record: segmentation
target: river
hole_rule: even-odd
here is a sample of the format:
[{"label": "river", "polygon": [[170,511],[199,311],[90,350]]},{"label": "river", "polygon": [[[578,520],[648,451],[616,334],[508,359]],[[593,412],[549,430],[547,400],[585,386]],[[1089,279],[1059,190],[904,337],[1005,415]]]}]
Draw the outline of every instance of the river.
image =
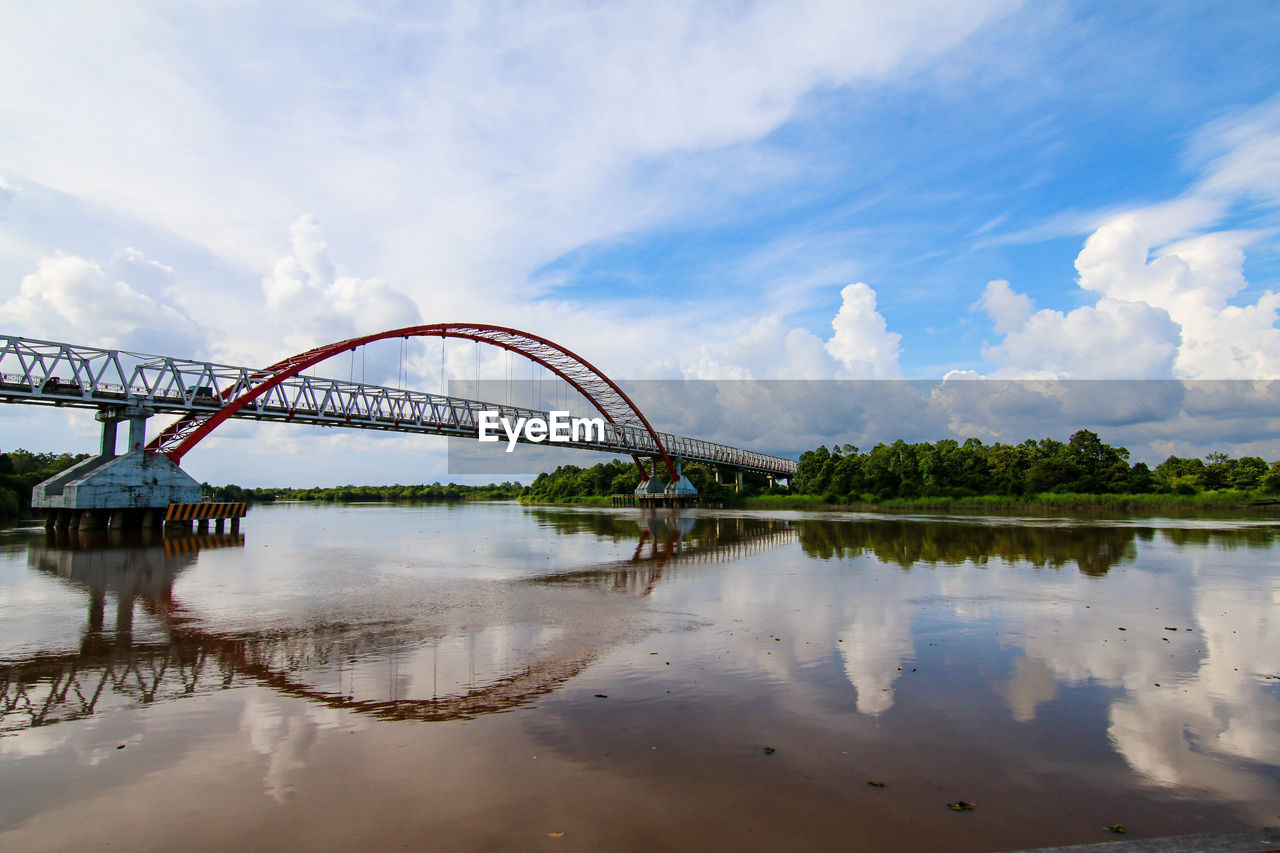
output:
[{"label": "river", "polygon": [[49,534],[33,526],[0,530],[0,849],[173,848],[724,849],[1006,850],[1051,845],[1133,838],[1246,829],[1280,823],[1280,525],[1264,519],[1044,519],[713,510],[652,513],[483,503],[459,505],[281,505],[253,507],[239,534]]}]

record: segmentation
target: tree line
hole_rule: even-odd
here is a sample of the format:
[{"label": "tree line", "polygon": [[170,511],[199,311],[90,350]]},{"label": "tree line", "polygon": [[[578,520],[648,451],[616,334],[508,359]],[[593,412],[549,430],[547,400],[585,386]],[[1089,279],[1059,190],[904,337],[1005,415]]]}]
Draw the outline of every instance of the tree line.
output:
[{"label": "tree line", "polygon": [[[1234,458],[1215,452],[1202,459],[1170,456],[1153,469],[1141,462],[1131,464],[1127,448],[1108,445],[1090,430],[1080,429],[1066,443],[1048,438],[1013,444],[985,444],[979,439],[881,443],[865,451],[849,444],[804,451],[789,487],[771,486],[764,475],[745,475],[743,495],[790,494],[813,497],[827,503],[869,503],[914,498],[1027,497],[1043,494],[1189,495],[1235,491],[1256,496],[1280,494],[1280,460],[1269,463],[1257,456]],[[641,478],[632,461],[614,459],[585,468],[568,464],[540,474],[528,485],[512,482],[482,485],[440,484],[295,488],[249,488],[203,484],[207,497],[219,501],[406,501],[523,500],[557,502],[634,492]],[[32,486],[85,458],[88,454],[34,453],[22,449],[0,454],[0,518],[11,518],[29,512]],[[732,490],[716,482],[713,470],[700,464],[685,464],[683,471],[701,494],[728,495]]]},{"label": "tree line", "polygon": [[1259,457],[1232,458],[1217,452],[1204,459],[1171,456],[1153,469],[1141,462],[1130,464],[1128,449],[1105,444],[1094,431],[1083,429],[1074,433],[1066,443],[1048,438],[1013,444],[985,444],[977,438],[909,444],[901,440],[862,451],[851,444],[831,449],[824,446],[802,453],[792,487],[796,493],[820,496],[831,503],[925,497],[1026,496],[1046,493],[1101,494],[1168,494],[1187,495],[1227,489],[1249,492],[1280,493],[1280,461],[1269,464]]},{"label": "tree line", "polygon": [[205,494],[212,500],[220,502],[271,502],[278,501],[365,502],[443,502],[471,500],[513,500],[519,498],[525,488],[522,484],[511,482],[483,485],[443,484],[437,482],[430,484],[411,485],[314,487],[301,489],[284,487],[246,488],[233,484],[222,486],[202,484]]},{"label": "tree line", "polygon": [[88,454],[50,453],[34,453],[21,448],[13,451],[0,453],[0,518],[15,518],[30,512],[33,487],[83,459],[88,458]]}]

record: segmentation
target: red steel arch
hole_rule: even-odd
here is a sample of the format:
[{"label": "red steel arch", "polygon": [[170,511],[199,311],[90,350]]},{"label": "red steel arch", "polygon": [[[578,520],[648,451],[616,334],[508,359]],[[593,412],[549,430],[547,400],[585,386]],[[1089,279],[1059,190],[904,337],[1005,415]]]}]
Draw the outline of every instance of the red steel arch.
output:
[{"label": "red steel arch", "polygon": [[[545,338],[515,329],[491,325],[446,323],[413,326],[356,337],[318,347],[283,360],[249,376],[249,382],[232,389],[223,408],[216,412],[188,414],[164,430],[146,446],[148,451],[162,453],[177,465],[185,453],[223,422],[267,391],[311,366],[339,354],[376,341],[397,338],[422,337],[457,338],[489,344],[518,354],[545,367],[574,387],[612,424],[639,426],[650,435],[673,482],[678,479],[676,469],[657,433],[627,395],[606,375],[575,353]],[[638,452],[632,456],[644,479],[648,476]]]}]

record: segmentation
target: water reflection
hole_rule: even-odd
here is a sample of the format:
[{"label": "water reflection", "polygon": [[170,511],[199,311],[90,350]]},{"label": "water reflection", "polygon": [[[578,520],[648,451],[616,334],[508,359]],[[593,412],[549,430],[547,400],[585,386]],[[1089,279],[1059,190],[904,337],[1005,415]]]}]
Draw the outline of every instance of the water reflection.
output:
[{"label": "water reflection", "polygon": [[1025,561],[1042,568],[1060,568],[1074,565],[1087,576],[1102,577],[1113,567],[1134,558],[1138,541],[1150,542],[1158,536],[1179,546],[1265,549],[1275,546],[1277,528],[1261,525],[1220,529],[1189,527],[1158,528],[1146,525],[1041,521],[1031,523],[999,518],[902,518],[866,517],[855,519],[824,520],[810,519],[798,523],[799,539],[806,555],[819,559],[846,559],[863,554],[873,555],[880,561],[907,569],[917,564],[958,565],[969,562],[984,566],[993,560],[1010,562]]},{"label": "water reflection", "polygon": [[[201,550],[244,546],[243,534],[163,536],[149,532],[49,533],[47,542],[28,547],[28,565],[85,593],[88,612],[77,649],[39,653],[0,664],[0,734],[91,716],[110,709],[151,703],[254,682],[283,694],[388,720],[446,721],[510,710],[552,691],[582,671],[630,630],[625,616],[606,601],[647,596],[670,567],[736,559],[786,544],[795,535],[790,523],[774,520],[682,517],[672,512],[615,517],[539,512],[538,521],[564,531],[587,531],[636,542],[630,558],[567,571],[550,571],[519,582],[520,591],[505,598],[503,611],[481,615],[466,607],[421,613],[410,599],[389,613],[379,601],[371,617],[346,621],[321,619],[257,630],[220,631],[185,606],[173,590],[181,574],[195,565]],[[134,637],[135,609],[146,615],[150,636]],[[571,610],[563,619],[545,616]]]},{"label": "water reflection", "polygon": [[[100,798],[152,802],[119,782],[141,777],[184,780],[172,789],[204,790],[211,760],[244,771],[227,789],[316,803],[315,781],[349,776],[372,805],[426,789],[422,766],[446,766],[430,801],[510,792],[490,816],[543,789],[598,814],[597,802],[652,802],[664,810],[720,816],[730,810],[830,822],[831,838],[858,837],[868,824],[886,825],[883,848],[952,838],[956,826],[989,828],[963,840],[979,850],[1015,846],[1007,828],[1052,825],[1058,829],[1018,837],[1016,846],[1096,839],[1103,820],[1174,832],[1275,821],[1280,792],[1280,568],[1275,527],[1254,521],[1095,521],[710,512],[668,513],[482,505],[445,508],[264,508],[248,536],[141,540],[39,539],[0,556],[0,768],[0,778],[40,780],[0,786],[0,829],[58,801],[80,780]],[[459,721],[516,709],[526,711],[461,726],[389,726],[380,721]],[[958,819],[941,804],[958,798],[981,803],[979,812]]]},{"label": "water reflection", "polygon": [[563,533],[588,532],[613,539],[637,539],[630,558],[581,570],[550,572],[533,580],[547,584],[584,584],[603,589],[647,596],[669,566],[738,561],[788,544],[796,538],[796,528],[789,520],[749,517],[697,516],[667,511],[643,510],[630,516],[534,510],[538,522]]},{"label": "water reflection", "polygon": [[[46,652],[0,665],[0,734],[94,715],[115,708],[170,699],[228,686],[235,672],[210,657],[206,645],[181,635],[151,640],[134,638],[135,609],[140,609],[155,622],[170,622],[173,616],[172,586],[177,575],[194,563],[201,548],[243,547],[243,534],[203,534],[166,537],[155,531],[48,531],[45,543],[28,546],[29,565],[37,571],[55,576],[86,594],[87,616],[77,651]],[[114,601],[110,624],[106,618],[108,597]]]}]

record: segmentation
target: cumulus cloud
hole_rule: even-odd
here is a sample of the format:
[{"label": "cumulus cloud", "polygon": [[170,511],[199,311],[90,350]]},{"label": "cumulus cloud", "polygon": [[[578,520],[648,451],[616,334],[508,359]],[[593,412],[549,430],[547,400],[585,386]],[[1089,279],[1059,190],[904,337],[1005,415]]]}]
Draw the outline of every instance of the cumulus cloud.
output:
[{"label": "cumulus cloud", "polygon": [[1024,327],[1034,311],[1033,301],[1026,295],[1017,293],[1010,288],[1009,282],[1002,280],[995,280],[989,282],[978,304],[991,318],[998,333],[1005,334]]},{"label": "cumulus cloud", "polygon": [[1112,299],[1126,299],[1161,310],[1181,328],[1181,342],[1173,367],[1174,375],[1185,378],[1239,378],[1280,376],[1280,330],[1275,327],[1280,296],[1267,290],[1253,304],[1235,305],[1227,301],[1248,287],[1243,273],[1244,255],[1243,246],[1253,235],[1236,232],[1216,232],[1187,239],[1166,246],[1150,261],[1150,246],[1140,215],[1122,215],[1107,222],[1088,239],[1076,262],[1080,287]]},{"label": "cumulus cloud", "polygon": [[876,294],[867,284],[859,282],[845,287],[841,291],[842,305],[832,322],[834,334],[824,347],[840,364],[842,369],[838,371],[839,378],[895,378],[900,375],[898,364],[901,336],[888,331],[884,317],[877,311]]},{"label": "cumulus cloud", "polygon": [[207,347],[206,331],[190,316],[175,294],[173,269],[150,259],[137,249],[127,248],[116,253],[104,264],[76,256],[60,254],[40,259],[36,271],[22,278],[18,294],[0,305],[0,324],[26,336],[107,347],[184,356],[200,355]]},{"label": "cumulus cloud", "polygon": [[338,273],[316,217],[306,213],[290,226],[291,253],[277,262],[262,284],[270,321],[280,333],[285,352],[278,349],[272,354],[278,357],[304,351],[312,347],[363,334],[392,329],[421,322],[421,312],[413,300],[378,278],[364,279]]},{"label": "cumulus cloud", "polygon": [[1076,261],[1079,287],[1100,296],[1095,304],[1064,313],[1048,309],[1031,312],[1031,299],[1012,290],[1006,281],[990,281],[977,305],[989,315],[1003,339],[982,351],[985,358],[997,365],[996,376],[1053,376],[1067,378],[1142,378],[1173,377],[1195,379],[1280,377],[1280,295],[1268,290],[1251,303],[1237,306],[1229,301],[1249,286],[1243,272],[1244,246],[1254,235],[1232,231],[1212,232],[1171,243],[1153,252],[1142,214],[1130,213],[1110,218],[1088,238]]},{"label": "cumulus cloud", "polygon": [[824,349],[822,340],[807,330],[786,326],[781,315],[774,314],[759,319],[731,343],[716,350],[706,345],[698,346],[694,362],[683,370],[685,378],[712,379],[831,377],[834,366]]},{"label": "cumulus cloud", "polygon": [[833,333],[826,341],[805,329],[785,325],[781,315],[770,315],[760,319],[728,345],[715,349],[704,345],[698,348],[693,363],[684,369],[685,378],[710,379],[816,379],[820,378],[869,379],[896,378],[900,376],[899,359],[901,335],[888,331],[886,320],[878,311],[875,290],[859,281],[841,289],[842,304],[831,322]]},{"label": "cumulus cloud", "polygon": [[1008,305],[1031,307],[1030,299],[1009,290],[1006,282],[990,282],[981,303],[992,315],[998,326],[1009,330],[1000,344],[983,349],[983,357],[1002,366],[993,374],[998,377],[1017,376],[1031,378],[1167,378],[1177,350],[1180,331],[1164,311],[1142,303],[1106,298],[1067,313],[1046,309],[1026,314],[1018,325],[1010,325],[1013,317]]},{"label": "cumulus cloud", "polygon": [[1034,312],[1030,298],[1013,290],[1007,281],[991,281],[976,305],[990,317],[1001,341],[984,349],[983,356],[996,365],[996,376],[1121,377],[1169,377],[1203,379],[1280,377],[1280,295],[1268,289],[1250,303],[1237,300],[1250,286],[1244,274],[1245,249],[1260,234],[1219,227],[1235,206],[1243,202],[1267,205],[1280,204],[1280,99],[1274,99],[1240,116],[1210,124],[1190,147],[1202,170],[1201,178],[1180,198],[1110,215],[1098,223],[1075,260],[1078,287],[1099,297],[1095,304],[1064,313],[1047,309]]}]

